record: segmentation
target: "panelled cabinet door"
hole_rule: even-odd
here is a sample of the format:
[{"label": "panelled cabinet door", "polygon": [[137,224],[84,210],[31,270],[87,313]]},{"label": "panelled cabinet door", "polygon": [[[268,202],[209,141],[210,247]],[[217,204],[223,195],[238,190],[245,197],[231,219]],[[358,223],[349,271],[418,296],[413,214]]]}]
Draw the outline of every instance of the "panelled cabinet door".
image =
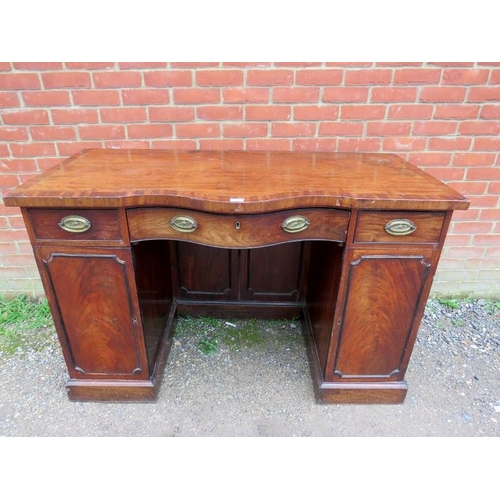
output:
[{"label": "panelled cabinet door", "polygon": [[336,342],[332,343],[330,361],[326,376],[330,381],[359,382],[402,380],[411,351],[418,326],[420,311],[424,306],[427,298],[433,271],[431,264],[432,249],[419,249],[407,250],[393,254],[381,248],[365,250],[358,249],[349,253],[346,296]]},{"label": "panelled cabinet door", "polygon": [[134,302],[129,281],[133,272],[129,250],[120,250],[88,249],[79,253],[77,249],[59,249],[43,247],[37,249],[37,256],[47,293],[51,299],[51,303],[57,328],[70,374],[71,378],[144,378],[148,376],[140,325],[136,315],[137,307]]}]

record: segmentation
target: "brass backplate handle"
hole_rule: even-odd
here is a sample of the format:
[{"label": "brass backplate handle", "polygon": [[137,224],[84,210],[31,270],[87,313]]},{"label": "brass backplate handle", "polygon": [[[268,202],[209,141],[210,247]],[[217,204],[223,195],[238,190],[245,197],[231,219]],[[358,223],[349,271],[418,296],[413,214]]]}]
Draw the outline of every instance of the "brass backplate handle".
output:
[{"label": "brass backplate handle", "polygon": [[175,230],[179,232],[189,233],[194,231],[198,228],[198,224],[195,219],[189,216],[185,215],[177,215],[172,218],[170,222],[170,226]]},{"label": "brass backplate handle", "polygon": [[65,217],[59,222],[59,226],[64,230],[71,233],[83,233],[87,231],[91,228],[91,222],[84,217],[76,215],[70,215]]},{"label": "brass backplate handle", "polygon": [[385,226],[385,231],[391,235],[400,236],[408,235],[414,232],[418,228],[412,221],[405,219],[395,219],[388,222]]},{"label": "brass backplate handle", "polygon": [[303,231],[309,227],[310,221],[306,217],[302,216],[293,216],[288,218],[283,222],[281,226],[283,230],[289,233],[295,233]]}]

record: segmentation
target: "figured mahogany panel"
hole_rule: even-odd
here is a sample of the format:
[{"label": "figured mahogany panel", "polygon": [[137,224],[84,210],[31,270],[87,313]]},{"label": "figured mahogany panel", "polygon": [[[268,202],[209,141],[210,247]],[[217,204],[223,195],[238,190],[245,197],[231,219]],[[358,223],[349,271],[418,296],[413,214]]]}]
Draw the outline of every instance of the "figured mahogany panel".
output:
[{"label": "figured mahogany panel", "polygon": [[172,151],[150,150],[85,150],[27,182],[4,197],[7,206],[54,207],[108,207],[167,206],[221,213],[258,213],[297,208],[325,207],[397,210],[442,210],[465,209],[470,204],[461,194],[394,154],[370,153],[284,152],[274,151]]},{"label": "figured mahogany panel", "polygon": [[414,254],[400,255],[392,255],[380,249],[373,252],[354,252],[349,267],[347,295],[333,368],[333,378],[348,379],[400,378],[403,374],[401,366],[407,345],[414,327],[419,327],[416,315],[422,297],[422,292],[429,274],[432,250],[422,251],[415,250]]},{"label": "figured mahogany panel", "polygon": [[234,251],[224,249],[209,247],[183,242],[175,242],[170,246],[173,250],[172,259],[174,275],[174,294],[181,299],[202,300],[227,300],[236,295],[236,286],[233,282],[237,277],[237,266],[234,261]]},{"label": "figured mahogany panel", "polygon": [[[122,235],[117,210],[94,210],[64,209],[29,209],[28,212],[36,240],[72,240],[76,241],[95,240],[109,240],[118,241],[122,240]],[[87,231],[80,233],[69,232],[60,227],[59,223],[66,217],[75,215],[86,218],[91,224],[90,228]]]},{"label": "figured mahogany panel", "polygon": [[39,252],[43,258],[43,265],[47,274],[51,291],[57,302],[53,307],[57,313],[59,323],[62,329],[60,336],[66,351],[69,371],[72,377],[114,377],[118,376],[126,378],[135,377],[144,378],[147,373],[141,362],[141,354],[136,329],[137,318],[134,317],[131,294],[128,283],[125,257],[118,250],[108,253],[66,253],[52,250],[48,248],[40,248]]},{"label": "figured mahogany panel", "polygon": [[253,249],[241,252],[240,275],[240,299],[245,300],[276,301],[296,301],[299,296],[300,282],[302,266],[303,243],[291,243],[258,249]]},{"label": "figured mahogany panel", "polygon": [[[127,210],[131,241],[165,238],[227,248],[248,248],[259,247],[292,241],[311,240],[324,240],[345,241],[347,227],[349,219],[349,212],[345,210],[315,209],[292,210],[259,215],[224,215],[210,214],[188,210],[165,208],[139,208]],[[295,217],[305,218],[309,224],[300,231],[294,232],[287,232],[281,227],[286,221]],[[170,223],[177,217],[186,217],[190,217],[192,224],[196,224],[196,228],[186,232],[174,229]]]},{"label": "figured mahogany panel", "polygon": [[[393,212],[359,211],[354,238],[354,241],[358,243],[376,243],[380,242],[387,243],[403,244],[416,243],[438,243],[442,232],[446,214],[442,212]],[[404,220],[413,223],[416,228],[411,234],[396,235],[390,234],[384,227],[389,223],[396,220]]]}]

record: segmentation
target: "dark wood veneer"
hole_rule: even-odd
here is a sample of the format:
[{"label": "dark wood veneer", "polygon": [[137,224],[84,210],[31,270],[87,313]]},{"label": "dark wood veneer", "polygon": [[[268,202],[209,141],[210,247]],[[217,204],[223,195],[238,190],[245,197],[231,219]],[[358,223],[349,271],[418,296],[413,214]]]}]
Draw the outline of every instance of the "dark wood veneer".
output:
[{"label": "dark wood veneer", "polygon": [[[345,241],[346,232],[350,213],[346,210],[310,209],[283,211],[261,215],[226,215],[210,214],[180,209],[152,208],[138,208],[127,210],[131,241],[138,241],[152,239],[167,239],[184,241],[225,248],[253,248],[274,245],[291,241],[314,240],[320,240]],[[169,223],[176,215],[184,215],[191,216],[198,224],[198,228],[192,232],[181,232],[174,230]],[[301,232],[289,233],[283,230],[281,226],[284,221],[292,216],[301,216],[306,218],[311,224]]]},{"label": "dark wood veneer", "polygon": [[136,298],[130,251],[122,249],[82,248],[62,248],[43,246],[35,248],[35,254],[50,303],[56,326],[71,377],[75,379],[98,379],[102,378],[115,379],[145,379],[149,378],[138,305]]},{"label": "dark wood veneer", "polygon": [[339,331],[338,342],[333,363],[333,373],[325,376],[331,380],[340,379],[379,379],[390,378],[399,379],[403,370],[401,363],[415,322],[415,305],[419,303],[431,264],[429,260],[432,252],[427,251],[422,255],[388,255],[379,250],[373,253],[365,250],[359,253],[355,251],[348,255],[350,266],[342,323]]},{"label": "dark wood veneer", "polygon": [[[453,211],[468,208],[468,201],[457,192],[393,154],[106,150],[85,150],[19,187],[4,197],[5,205],[21,207],[69,371],[68,394],[71,400],[116,401],[154,401],[171,344],[173,326],[179,314],[239,317],[291,318],[302,315],[317,400],[326,403],[403,403],[408,388],[404,377]],[[63,216],[86,217],[92,227],[83,233],[69,233],[58,226]],[[412,233],[393,236],[384,227],[393,220],[409,220],[415,227]],[[281,226],[288,217],[301,217],[301,231],[287,233]],[[178,215],[191,217],[197,223],[187,228],[169,222]]]},{"label": "dark wood veneer", "polygon": [[5,197],[6,206],[87,208],[154,206],[177,207],[217,213],[260,213],[297,208],[331,207],[399,210],[451,210],[468,208],[468,201],[451,188],[394,154],[312,153],[293,152],[117,150],[84,150],[24,184]]},{"label": "dark wood veneer", "polygon": [[[433,212],[385,212],[359,211],[354,238],[355,243],[388,243],[408,245],[410,243],[428,243],[435,244],[439,241],[445,219],[445,213]],[[408,220],[415,224],[416,228],[411,234],[401,235],[393,235],[388,233],[384,228],[390,221],[400,219]]]},{"label": "dark wood veneer", "polygon": [[[118,210],[107,210],[49,209],[31,210],[28,210],[34,232],[35,240],[42,242],[45,240],[63,240],[80,241],[111,240],[122,241],[122,235],[119,220]],[[59,224],[63,218],[71,215],[83,216],[90,221],[91,226],[88,231],[81,233],[74,233],[68,232],[61,228]]]}]

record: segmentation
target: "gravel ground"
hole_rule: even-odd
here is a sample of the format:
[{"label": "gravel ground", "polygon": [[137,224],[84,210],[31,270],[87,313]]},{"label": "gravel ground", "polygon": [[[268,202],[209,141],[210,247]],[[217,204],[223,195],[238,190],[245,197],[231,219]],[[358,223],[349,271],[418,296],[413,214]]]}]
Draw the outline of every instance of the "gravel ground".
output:
[{"label": "gravel ground", "polygon": [[479,300],[445,303],[429,300],[406,378],[410,387],[404,405],[320,405],[315,402],[310,372],[300,323],[287,321],[225,321],[184,319],[179,322],[157,402],[144,404],[76,403],[68,401],[64,386],[68,374],[52,327],[32,332],[24,332],[22,344],[12,352],[0,351],[0,436],[333,436],[500,436],[500,318],[498,310],[490,302]]}]

